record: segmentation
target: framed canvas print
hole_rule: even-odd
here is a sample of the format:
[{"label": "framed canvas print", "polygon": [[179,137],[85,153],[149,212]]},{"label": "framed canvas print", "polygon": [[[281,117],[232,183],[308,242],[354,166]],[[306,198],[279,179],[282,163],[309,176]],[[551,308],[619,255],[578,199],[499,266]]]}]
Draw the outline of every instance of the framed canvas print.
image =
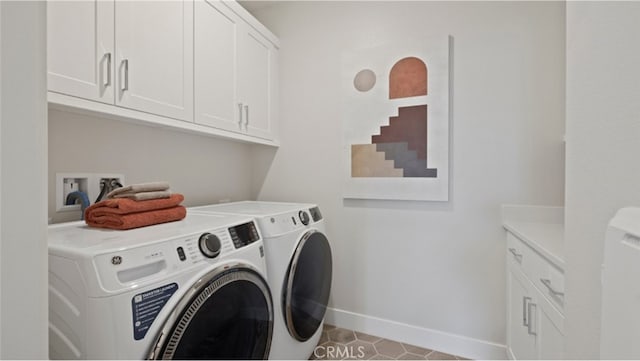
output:
[{"label": "framed canvas print", "polygon": [[343,101],[343,150],[344,198],[437,201],[449,201],[449,154],[450,50],[451,38],[447,36],[396,42],[372,48],[355,50],[343,55],[342,93]]}]

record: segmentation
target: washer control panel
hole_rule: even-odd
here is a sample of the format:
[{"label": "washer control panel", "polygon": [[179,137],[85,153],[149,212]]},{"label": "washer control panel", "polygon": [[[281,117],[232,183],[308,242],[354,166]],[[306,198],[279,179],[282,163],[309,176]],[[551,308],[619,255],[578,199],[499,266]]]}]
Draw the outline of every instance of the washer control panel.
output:
[{"label": "washer control panel", "polygon": [[228,228],[205,230],[164,241],[153,243],[118,251],[96,255],[93,262],[98,271],[101,286],[107,291],[120,289],[124,285],[136,285],[142,282],[150,282],[156,278],[166,277],[166,273],[175,272],[201,262],[210,260],[215,261],[222,256],[235,250]]},{"label": "washer control panel", "polygon": [[309,211],[314,222],[318,222],[319,221],[323,218],[321,213],[319,207],[312,207],[314,208],[310,208]]},{"label": "washer control panel", "polygon": [[206,260],[214,260],[234,250],[233,244],[231,238],[227,229],[223,228],[222,229],[212,230],[208,232],[200,233],[178,241],[174,244],[177,257],[181,263],[194,264]]},{"label": "washer control panel", "polygon": [[306,226],[309,224],[310,219],[309,215],[306,211],[302,210],[300,212],[299,210],[298,216],[300,220],[301,223]]},{"label": "washer control panel", "polygon": [[228,228],[231,238],[236,249],[246,246],[259,240],[260,237],[254,222],[254,221]]}]

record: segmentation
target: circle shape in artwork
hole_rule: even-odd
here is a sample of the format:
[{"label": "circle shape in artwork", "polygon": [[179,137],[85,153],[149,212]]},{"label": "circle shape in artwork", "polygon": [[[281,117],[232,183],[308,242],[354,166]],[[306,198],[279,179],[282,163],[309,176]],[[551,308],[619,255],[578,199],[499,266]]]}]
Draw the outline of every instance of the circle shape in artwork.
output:
[{"label": "circle shape in artwork", "polygon": [[372,89],[376,82],[376,75],[372,70],[368,69],[364,69],[357,73],[355,77],[353,82],[356,89],[361,92],[366,92]]}]

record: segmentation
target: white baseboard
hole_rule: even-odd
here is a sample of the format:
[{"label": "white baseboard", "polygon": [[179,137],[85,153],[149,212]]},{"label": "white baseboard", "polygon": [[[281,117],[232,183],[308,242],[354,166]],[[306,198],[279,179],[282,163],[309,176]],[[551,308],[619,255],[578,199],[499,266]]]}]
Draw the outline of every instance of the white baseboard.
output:
[{"label": "white baseboard", "polygon": [[507,359],[506,346],[495,343],[440,331],[416,326],[333,308],[327,308],[325,322],[329,324],[409,344],[459,356],[472,359]]}]

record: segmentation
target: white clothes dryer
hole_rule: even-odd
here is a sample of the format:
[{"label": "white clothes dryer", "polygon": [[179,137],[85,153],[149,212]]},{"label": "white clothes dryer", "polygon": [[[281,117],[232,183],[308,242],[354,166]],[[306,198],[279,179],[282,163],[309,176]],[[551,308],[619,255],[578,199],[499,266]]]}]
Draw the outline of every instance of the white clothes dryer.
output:
[{"label": "white clothes dryer", "polygon": [[332,258],[330,245],[325,233],[325,224],[319,208],[312,204],[304,204],[247,201],[191,208],[191,213],[230,214],[255,217],[264,239],[269,285],[273,293],[275,318],[273,340],[269,359],[308,359],[317,344],[322,332],[322,326],[330,293],[332,277]]},{"label": "white clothes dryer", "polygon": [[50,226],[48,231],[49,253],[49,319],[50,359],[266,359],[269,353],[273,329],[273,304],[267,281],[262,238],[253,218],[242,216],[188,214],[185,220],[125,231],[119,231],[89,228],[82,221]]},{"label": "white clothes dryer", "polygon": [[608,224],[604,244],[604,261],[601,272],[602,291],[601,308],[601,322],[600,359],[607,360],[636,360],[640,359],[640,346],[638,342],[640,335],[640,207],[627,207],[618,210],[616,214]]}]

